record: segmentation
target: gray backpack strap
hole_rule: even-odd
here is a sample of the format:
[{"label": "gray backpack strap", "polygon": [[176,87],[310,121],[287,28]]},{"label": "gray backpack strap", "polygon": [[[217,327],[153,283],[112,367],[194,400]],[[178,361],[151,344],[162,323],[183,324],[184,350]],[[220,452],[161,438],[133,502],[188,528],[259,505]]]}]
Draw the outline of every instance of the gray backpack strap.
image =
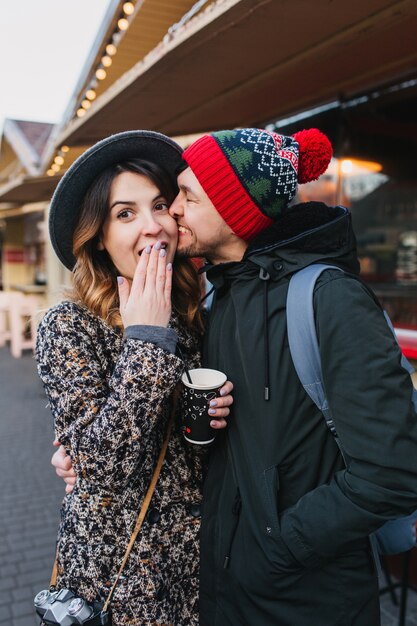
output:
[{"label": "gray backpack strap", "polygon": [[[306,267],[293,275],[290,280],[287,299],[287,329],[290,351],[296,372],[306,392],[323,414],[327,425],[336,440],[346,465],[348,459],[343,450],[332,419],[323,387],[320,355],[315,324],[313,301],[313,294],[316,281],[323,271],[327,269],[334,269],[344,271],[337,267],[324,264],[318,264]],[[416,544],[416,528],[417,511],[406,517],[389,521],[369,536],[377,568],[380,569],[378,551],[384,554],[394,554],[411,549]],[[412,373],[414,369],[403,355],[400,363],[407,372]],[[396,340],[395,331],[387,314],[383,312],[387,322]],[[412,399],[417,411],[417,394],[414,390]]]},{"label": "gray backpack strap", "polygon": [[329,409],[323,386],[320,353],[317,338],[315,323],[313,303],[313,293],[316,282],[321,273],[329,268],[344,271],[337,267],[325,264],[316,264],[304,268],[293,275],[290,280],[286,304],[287,322],[287,329],[290,351],[296,372],[306,392],[323,414],[327,425],[335,438],[343,454]]}]

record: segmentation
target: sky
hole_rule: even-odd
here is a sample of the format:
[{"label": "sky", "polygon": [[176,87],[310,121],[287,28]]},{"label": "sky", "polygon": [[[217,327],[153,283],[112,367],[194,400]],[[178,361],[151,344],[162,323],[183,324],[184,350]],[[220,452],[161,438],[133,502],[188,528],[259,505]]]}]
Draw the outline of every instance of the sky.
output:
[{"label": "sky", "polygon": [[13,0],[1,3],[0,12],[0,134],[2,131],[5,118],[23,119],[33,121],[57,123],[62,119],[109,4],[109,0]]}]

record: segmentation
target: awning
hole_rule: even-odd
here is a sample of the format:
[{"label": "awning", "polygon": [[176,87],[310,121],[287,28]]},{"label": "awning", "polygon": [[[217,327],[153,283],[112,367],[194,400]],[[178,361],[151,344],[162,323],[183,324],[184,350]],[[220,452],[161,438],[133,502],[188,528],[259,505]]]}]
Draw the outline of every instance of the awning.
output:
[{"label": "awning", "polygon": [[50,200],[61,176],[48,177],[22,178],[13,181],[0,187],[0,203],[8,203],[25,204],[46,201]]},{"label": "awning", "polygon": [[73,145],[90,144],[112,133],[134,128],[150,128],[173,136],[206,130],[258,124],[338,98],[349,98],[417,72],[417,2],[413,0],[349,0],[316,0],[312,2],[297,0],[225,0],[216,2],[176,33],[171,40],[165,41],[127,72],[98,99],[83,118],[70,123],[56,142]]}]

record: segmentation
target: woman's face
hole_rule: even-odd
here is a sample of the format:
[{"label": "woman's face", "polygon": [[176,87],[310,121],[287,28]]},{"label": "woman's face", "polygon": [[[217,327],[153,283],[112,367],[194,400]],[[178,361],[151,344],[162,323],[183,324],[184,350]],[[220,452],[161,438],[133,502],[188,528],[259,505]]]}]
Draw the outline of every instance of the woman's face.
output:
[{"label": "woman's face", "polygon": [[99,249],[105,249],[110,256],[120,275],[131,280],[133,276],[140,255],[146,246],[153,245],[159,240],[166,249],[167,255],[167,262],[172,262],[176,249],[178,233],[176,222],[169,214],[167,199],[161,195],[160,191],[150,179],[143,175],[131,172],[123,172],[114,179],[111,185],[109,203],[109,213],[103,225],[102,234]]}]

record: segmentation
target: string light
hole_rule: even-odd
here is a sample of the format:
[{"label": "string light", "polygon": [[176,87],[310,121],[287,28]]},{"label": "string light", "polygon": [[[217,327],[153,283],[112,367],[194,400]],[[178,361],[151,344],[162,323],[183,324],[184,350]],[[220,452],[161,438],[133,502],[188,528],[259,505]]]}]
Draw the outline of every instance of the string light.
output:
[{"label": "string light", "polygon": [[55,156],[53,161],[46,173],[49,176],[53,176],[60,171],[61,168],[64,164],[65,160],[63,155],[69,152],[70,149],[69,146],[64,144],[60,148]]},{"label": "string light", "polygon": [[106,46],[103,54],[95,71],[95,77],[90,83],[76,111],[76,116],[81,119],[90,107],[92,102],[97,97],[96,88],[99,81],[103,81],[108,76],[105,68],[109,68],[113,62],[112,58],[117,52],[117,47],[129,26],[132,18],[136,10],[140,7],[142,3],[128,2],[124,2],[122,8],[122,12],[119,16],[116,27]]}]

